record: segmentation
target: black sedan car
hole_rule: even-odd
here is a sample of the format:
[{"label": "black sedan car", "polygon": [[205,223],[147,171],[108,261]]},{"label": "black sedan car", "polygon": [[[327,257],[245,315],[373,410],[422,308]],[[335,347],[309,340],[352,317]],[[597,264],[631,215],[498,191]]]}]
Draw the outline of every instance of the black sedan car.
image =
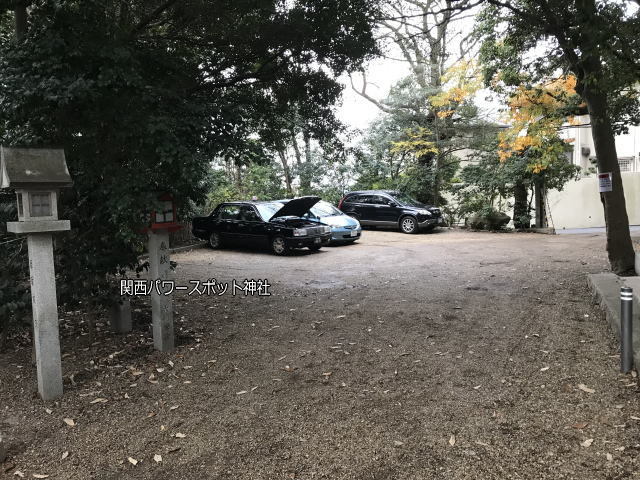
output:
[{"label": "black sedan car", "polygon": [[318,250],[329,243],[331,238],[331,227],[303,217],[321,198],[313,196],[308,196],[291,200],[285,204],[276,201],[254,202],[228,202],[218,205],[208,217],[195,217],[192,222],[192,231],[195,237],[207,240],[212,248],[217,249],[227,244],[253,246],[269,246],[275,255],[286,255],[291,249],[307,247],[311,250]]},{"label": "black sedan car", "polygon": [[364,226],[385,226],[398,228],[405,233],[416,233],[420,230],[431,230],[442,223],[441,211],[437,207],[423,204],[400,192],[389,190],[368,190],[351,192],[347,193],[339,203],[338,208],[348,215],[354,217]]}]

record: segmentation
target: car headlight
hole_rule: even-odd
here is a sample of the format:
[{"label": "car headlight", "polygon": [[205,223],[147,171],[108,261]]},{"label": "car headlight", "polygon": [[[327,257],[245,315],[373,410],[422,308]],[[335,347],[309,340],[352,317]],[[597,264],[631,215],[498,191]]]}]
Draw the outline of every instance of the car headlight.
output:
[{"label": "car headlight", "polygon": [[417,211],[418,213],[423,215],[430,216],[432,215],[431,212],[425,209],[421,209]]},{"label": "car headlight", "polygon": [[305,228],[296,228],[295,230],[294,228],[293,235],[296,236],[307,236],[307,229]]},{"label": "car headlight", "polygon": [[322,233],[331,233],[332,229],[331,226],[325,226],[324,228],[324,232]]}]

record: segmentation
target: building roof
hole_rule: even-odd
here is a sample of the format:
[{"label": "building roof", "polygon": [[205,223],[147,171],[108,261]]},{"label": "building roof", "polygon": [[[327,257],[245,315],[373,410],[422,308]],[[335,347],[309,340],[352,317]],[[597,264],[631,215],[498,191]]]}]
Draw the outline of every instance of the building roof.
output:
[{"label": "building roof", "polygon": [[0,147],[0,188],[56,187],[67,187],[73,185],[67,166],[63,149],[15,148]]}]

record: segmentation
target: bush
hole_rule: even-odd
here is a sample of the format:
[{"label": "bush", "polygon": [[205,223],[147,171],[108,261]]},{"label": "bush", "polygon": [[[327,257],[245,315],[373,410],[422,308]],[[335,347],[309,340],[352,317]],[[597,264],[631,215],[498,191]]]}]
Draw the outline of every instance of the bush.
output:
[{"label": "bush", "polygon": [[481,230],[489,230],[493,231],[502,229],[509,223],[510,217],[504,213],[491,208],[473,214],[472,216],[468,218],[467,223],[472,229]]}]

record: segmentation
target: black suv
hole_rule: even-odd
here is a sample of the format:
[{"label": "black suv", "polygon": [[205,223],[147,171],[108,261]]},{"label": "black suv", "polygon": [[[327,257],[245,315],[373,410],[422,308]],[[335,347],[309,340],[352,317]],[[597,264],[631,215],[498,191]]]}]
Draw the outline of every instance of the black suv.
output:
[{"label": "black suv", "polygon": [[338,208],[348,215],[354,217],[364,226],[387,226],[398,227],[403,233],[417,233],[420,229],[431,230],[442,223],[441,213],[439,209],[433,206],[425,205],[398,191],[382,190],[370,190],[368,191],[357,191],[347,193],[339,203]]}]

